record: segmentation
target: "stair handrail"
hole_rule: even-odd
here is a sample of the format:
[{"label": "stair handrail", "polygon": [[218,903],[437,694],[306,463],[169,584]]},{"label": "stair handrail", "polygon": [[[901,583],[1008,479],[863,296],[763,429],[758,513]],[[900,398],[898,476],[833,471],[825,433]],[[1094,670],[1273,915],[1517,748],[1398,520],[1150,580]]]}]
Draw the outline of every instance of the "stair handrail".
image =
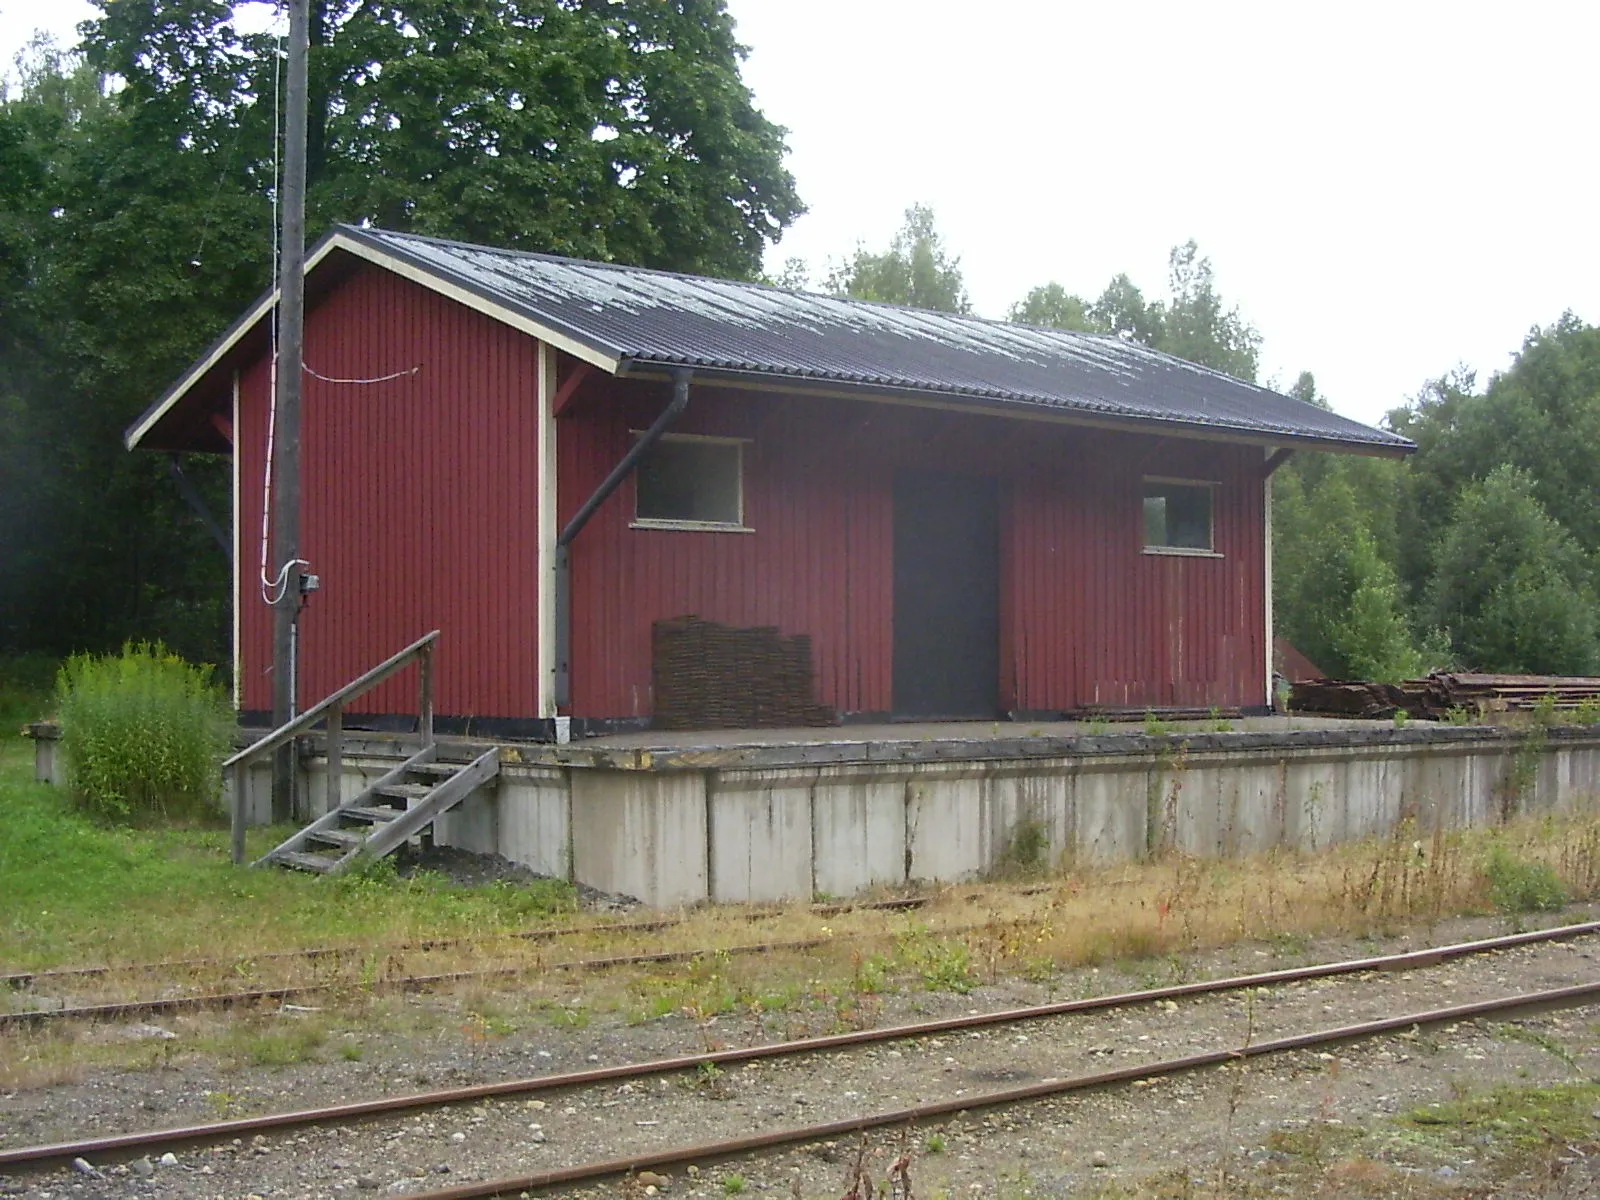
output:
[{"label": "stair handrail", "polygon": [[249,764],[286,745],[326,717],[327,725],[327,793],[329,808],[338,806],[342,777],[343,713],[346,702],[372,689],[417,660],[419,667],[419,705],[418,732],[425,747],[435,743],[432,653],[441,631],[435,629],[224,761],[221,771],[234,773],[231,818],[232,859],[235,864],[244,863]]}]

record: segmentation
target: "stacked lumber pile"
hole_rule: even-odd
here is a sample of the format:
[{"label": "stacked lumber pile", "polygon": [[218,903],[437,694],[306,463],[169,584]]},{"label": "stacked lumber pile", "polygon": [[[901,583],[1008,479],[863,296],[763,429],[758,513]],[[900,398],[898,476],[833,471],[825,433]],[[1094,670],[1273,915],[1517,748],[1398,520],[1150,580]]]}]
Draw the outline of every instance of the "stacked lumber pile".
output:
[{"label": "stacked lumber pile", "polygon": [[1600,704],[1600,678],[1454,673],[1437,673],[1418,683],[1426,686],[1425,703],[1433,710],[1442,713],[1450,709],[1464,709],[1476,713],[1531,710],[1551,696],[1557,712]]},{"label": "stacked lumber pile", "polygon": [[835,712],[815,702],[810,636],[783,637],[775,627],[736,628],[688,616],[653,623],[652,652],[654,703],[653,727],[665,730],[698,730],[722,728],[761,728],[834,725],[839,721]]},{"label": "stacked lumber pile", "polygon": [[1494,713],[1531,710],[1550,697],[1557,712],[1600,706],[1600,678],[1438,672],[1421,679],[1389,684],[1349,681],[1312,681],[1293,684],[1290,697],[1290,710],[1382,720],[1402,711],[1417,719],[1442,720],[1462,711],[1477,719]]},{"label": "stacked lumber pile", "polygon": [[1290,690],[1289,707],[1291,711],[1369,719],[1387,719],[1406,704],[1400,685],[1351,681],[1316,680],[1293,683]]}]

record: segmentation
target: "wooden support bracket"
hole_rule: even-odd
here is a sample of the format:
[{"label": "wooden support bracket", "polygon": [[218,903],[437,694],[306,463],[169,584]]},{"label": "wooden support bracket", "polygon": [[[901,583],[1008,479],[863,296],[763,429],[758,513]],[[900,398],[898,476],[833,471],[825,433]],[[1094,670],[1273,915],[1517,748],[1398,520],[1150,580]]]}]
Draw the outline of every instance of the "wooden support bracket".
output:
[{"label": "wooden support bracket", "polygon": [[558,388],[552,400],[552,416],[561,416],[571,404],[576,393],[580,387],[596,369],[593,365],[585,361],[579,361],[567,378]]},{"label": "wooden support bracket", "polygon": [[1295,447],[1284,447],[1279,449],[1265,461],[1262,471],[1263,478],[1270,478],[1275,471],[1295,453]]}]

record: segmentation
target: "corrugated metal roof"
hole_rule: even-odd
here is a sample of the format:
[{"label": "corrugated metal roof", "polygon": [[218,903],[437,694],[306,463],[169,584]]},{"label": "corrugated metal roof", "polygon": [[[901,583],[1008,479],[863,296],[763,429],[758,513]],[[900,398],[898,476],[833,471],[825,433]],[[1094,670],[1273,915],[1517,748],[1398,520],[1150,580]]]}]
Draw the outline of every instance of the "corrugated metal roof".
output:
[{"label": "corrugated metal roof", "polygon": [[864,389],[906,392],[1109,419],[1161,422],[1291,441],[1312,441],[1403,454],[1413,442],[1278,393],[1112,336],[1070,332],[787,290],[763,285],[688,276],[347,226],[339,231],[563,333],[599,351],[639,366],[674,366]]}]

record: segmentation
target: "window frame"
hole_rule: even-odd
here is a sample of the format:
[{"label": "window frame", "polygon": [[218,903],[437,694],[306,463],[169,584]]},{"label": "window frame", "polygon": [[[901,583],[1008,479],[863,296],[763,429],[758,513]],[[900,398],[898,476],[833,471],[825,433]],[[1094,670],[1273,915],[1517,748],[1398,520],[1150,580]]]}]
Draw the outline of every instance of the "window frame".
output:
[{"label": "window frame", "polygon": [[[745,447],[753,439],[732,436],[668,432],[661,435],[658,442],[699,443],[733,446],[736,455],[737,521],[730,522],[667,518],[641,517],[638,512],[639,499],[636,467],[633,491],[633,515],[628,528],[661,531],[749,533],[756,531],[745,522]],[[647,431],[634,429],[629,432],[636,440],[643,437]]]},{"label": "window frame", "polygon": [[[1166,476],[1146,475],[1141,477],[1140,510],[1140,531],[1141,553],[1146,555],[1220,559],[1226,556],[1216,549],[1216,491],[1222,486],[1220,481]],[[1146,533],[1143,510],[1146,486],[1151,484],[1161,484],[1205,488],[1208,493],[1207,516],[1208,547],[1204,548],[1145,543]]]}]

